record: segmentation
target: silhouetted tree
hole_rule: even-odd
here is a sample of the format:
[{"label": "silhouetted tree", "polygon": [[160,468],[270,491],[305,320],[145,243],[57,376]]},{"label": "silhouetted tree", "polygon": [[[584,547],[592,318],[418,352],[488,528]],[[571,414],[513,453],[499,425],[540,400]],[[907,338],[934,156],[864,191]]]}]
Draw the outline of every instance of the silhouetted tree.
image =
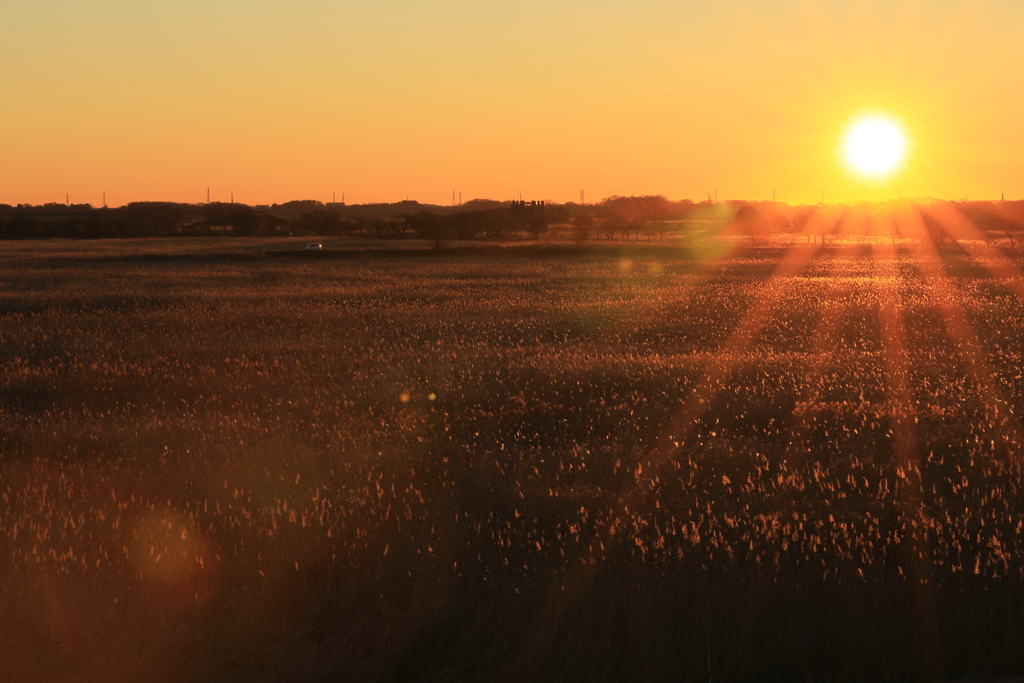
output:
[{"label": "silhouetted tree", "polygon": [[242,204],[224,203],[208,203],[204,208],[207,225],[212,228],[217,227],[229,228],[234,234],[242,236],[251,236],[255,233],[260,223],[260,218],[252,207]]},{"label": "silhouetted tree", "polygon": [[179,232],[190,208],[188,205],[166,202],[132,202],[125,207],[127,214],[129,231],[132,236],[144,236],[167,235]]},{"label": "silhouetted tree", "polygon": [[474,240],[482,230],[481,212],[475,212],[461,213],[451,216],[450,221],[453,228],[459,240]]},{"label": "silhouetted tree", "polygon": [[263,215],[260,220],[262,231],[268,234],[286,234],[291,232],[291,222],[285,218],[272,214]]},{"label": "silhouetted tree", "polygon": [[1012,219],[1004,219],[1002,223],[1002,233],[1009,243],[1012,248],[1016,248],[1020,239],[1022,231],[1022,223]]},{"label": "silhouetted tree", "polygon": [[927,212],[923,211],[920,213],[926,234],[936,248],[944,246],[950,239],[949,235],[941,223],[935,218]]},{"label": "silhouetted tree", "polygon": [[637,242],[644,227],[642,222],[634,218],[627,218],[622,221],[620,230],[625,237],[627,242],[632,234]]},{"label": "silhouetted tree", "polygon": [[963,215],[985,234],[989,236],[999,235],[1005,238],[1009,243],[1011,247],[1015,247],[1020,239],[1022,226],[1024,226],[1024,202],[1003,201],[991,202],[973,202],[963,208]]},{"label": "silhouetted tree", "polygon": [[399,218],[392,217],[385,220],[390,234],[397,239],[404,239],[409,231],[409,227],[406,221]]},{"label": "silhouetted tree", "polygon": [[320,204],[300,215],[296,227],[307,234],[320,235],[335,235],[342,233],[342,225],[339,214],[336,210],[328,209]]},{"label": "silhouetted tree", "polygon": [[753,245],[759,245],[763,243],[767,236],[769,231],[767,222],[756,208],[750,205],[744,205],[737,211],[735,219],[741,230],[749,236]]},{"label": "silhouetted tree", "polygon": [[624,221],[619,217],[613,214],[609,214],[602,217],[600,221],[601,232],[609,241],[613,239],[617,233],[621,231]]},{"label": "silhouetted tree", "polygon": [[572,219],[574,239],[579,242],[585,241],[589,239],[594,227],[594,218],[589,214],[581,214]]},{"label": "silhouetted tree", "polygon": [[652,223],[666,218],[670,208],[670,203],[663,195],[645,195],[636,198],[638,206],[637,207],[641,219],[648,223]]},{"label": "silhouetted tree", "polygon": [[511,213],[507,207],[502,207],[489,210],[481,213],[481,219],[487,239],[494,241],[503,241],[509,238],[515,227],[515,222]]},{"label": "silhouetted tree", "polygon": [[452,237],[453,231],[449,222],[446,218],[427,211],[421,212],[403,217],[410,229],[414,231],[420,239],[428,241],[433,249],[440,250],[444,248]]},{"label": "silhouetted tree", "polygon": [[530,219],[527,226],[527,229],[532,239],[539,240],[542,235],[548,231],[548,225],[546,219],[542,216],[535,216]]},{"label": "silhouetted tree", "polygon": [[545,211],[549,224],[564,224],[570,220],[570,213],[568,208],[564,205],[550,204],[545,204]]}]

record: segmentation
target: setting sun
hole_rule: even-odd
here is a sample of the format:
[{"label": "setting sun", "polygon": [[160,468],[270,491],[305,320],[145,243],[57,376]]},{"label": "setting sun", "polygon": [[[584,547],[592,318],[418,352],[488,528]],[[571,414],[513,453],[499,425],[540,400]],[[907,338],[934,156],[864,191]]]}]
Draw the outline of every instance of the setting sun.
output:
[{"label": "setting sun", "polygon": [[846,133],[843,145],[843,152],[846,163],[856,172],[861,175],[875,178],[887,175],[894,171],[903,160],[906,149],[905,135],[898,125],[890,119],[879,116],[868,116],[857,119]]}]

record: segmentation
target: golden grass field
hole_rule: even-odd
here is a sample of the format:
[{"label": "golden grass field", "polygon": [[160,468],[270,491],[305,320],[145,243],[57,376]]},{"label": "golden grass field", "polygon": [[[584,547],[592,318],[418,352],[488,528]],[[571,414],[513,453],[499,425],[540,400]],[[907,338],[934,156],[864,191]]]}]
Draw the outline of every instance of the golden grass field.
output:
[{"label": "golden grass field", "polygon": [[310,239],[247,241],[117,240],[0,242],[0,680],[137,681],[526,681],[902,681],[1024,676],[1024,507],[1020,461],[1024,324],[1018,260],[981,245],[935,251],[907,240],[728,248],[712,257],[696,248],[611,243],[584,249],[282,256]]}]

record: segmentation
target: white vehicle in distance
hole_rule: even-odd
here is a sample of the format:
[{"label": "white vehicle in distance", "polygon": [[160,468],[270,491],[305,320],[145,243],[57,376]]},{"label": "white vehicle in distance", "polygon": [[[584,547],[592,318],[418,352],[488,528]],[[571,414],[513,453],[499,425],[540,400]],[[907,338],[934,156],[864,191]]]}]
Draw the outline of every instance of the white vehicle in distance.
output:
[{"label": "white vehicle in distance", "polygon": [[321,243],[310,243],[305,247],[305,251],[321,251],[323,247]]}]

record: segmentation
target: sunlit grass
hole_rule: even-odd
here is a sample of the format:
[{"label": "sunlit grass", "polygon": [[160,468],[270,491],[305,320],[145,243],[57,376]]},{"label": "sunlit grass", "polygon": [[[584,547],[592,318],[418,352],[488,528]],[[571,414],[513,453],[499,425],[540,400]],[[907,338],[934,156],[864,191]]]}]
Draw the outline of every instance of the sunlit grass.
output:
[{"label": "sunlit grass", "polygon": [[[368,681],[395,671],[411,656],[429,669],[429,634],[448,627],[492,654],[495,670],[511,662],[533,672],[525,643],[540,651],[614,602],[614,590],[649,600],[647,613],[672,621],[658,601],[678,599],[680,614],[708,618],[675,622],[679,672],[704,680],[710,658],[718,681],[758,675],[734,662],[744,650],[741,593],[763,596],[765,623],[799,619],[854,639],[833,654],[855,660],[856,639],[877,625],[837,622],[865,596],[911,605],[915,580],[930,586],[947,672],[972,672],[979,666],[978,643],[961,632],[1021,634],[1020,619],[982,616],[959,627],[967,606],[1024,602],[1020,533],[1024,524],[1016,417],[1020,412],[1024,305],[970,259],[978,250],[934,252],[904,221],[898,242],[882,232],[860,239],[825,215],[803,235],[714,261],[658,250],[551,256],[369,257],[356,261],[147,262],[22,255],[2,277],[4,322],[0,329],[0,584],[5,652],[30,676],[102,671],[140,661],[170,677],[202,678],[201,670],[240,680],[309,660]],[[912,607],[897,607],[889,657],[923,647]],[[725,619],[698,598],[706,592],[734,611]],[[998,674],[1019,673],[1020,656],[1006,654]],[[999,253],[1000,277],[1014,277],[1015,261]],[[643,620],[640,608],[623,606],[619,618]],[[467,626],[481,613],[491,636]]]}]

